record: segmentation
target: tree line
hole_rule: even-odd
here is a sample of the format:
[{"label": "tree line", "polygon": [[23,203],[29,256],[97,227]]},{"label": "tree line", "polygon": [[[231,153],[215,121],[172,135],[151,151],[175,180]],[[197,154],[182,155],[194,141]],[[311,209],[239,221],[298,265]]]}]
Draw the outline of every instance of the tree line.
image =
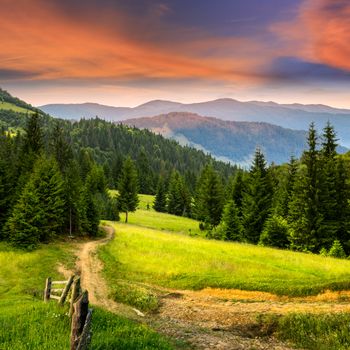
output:
[{"label": "tree line", "polygon": [[167,187],[163,179],[159,180],[154,206],[155,210],[172,214],[190,216],[200,221],[200,226],[210,238],[250,243],[342,257],[350,253],[350,201],[349,171],[342,156],[337,154],[337,141],[334,129],[329,122],[325,127],[321,136],[317,135],[314,125],[310,125],[307,142],[308,148],[298,160],[292,157],[289,163],[281,166],[267,166],[264,155],[260,149],[256,150],[253,162],[249,171],[239,170],[225,183],[218,172],[209,164],[205,166],[199,176],[193,197],[179,173],[174,171]]},{"label": "tree line", "polygon": [[[17,133],[8,133],[9,125],[0,131],[0,238],[9,241],[16,246],[30,249],[35,247],[41,242],[47,242],[60,235],[86,234],[94,236],[98,234],[99,219],[119,220],[119,211],[127,212],[136,210],[138,202],[137,193],[155,193],[154,187],[160,177],[165,178],[170,177],[172,169],[178,169],[186,179],[186,189],[195,186],[197,173],[202,165],[214,159],[201,152],[178,144],[153,133],[106,122],[99,119],[85,120],[78,122],[55,120],[46,115],[42,116],[35,112],[25,116],[26,124],[18,113],[21,126]],[[219,162],[214,162],[217,170],[224,175],[236,170],[232,166]],[[110,198],[109,189],[119,189],[119,195],[115,198]]]}]

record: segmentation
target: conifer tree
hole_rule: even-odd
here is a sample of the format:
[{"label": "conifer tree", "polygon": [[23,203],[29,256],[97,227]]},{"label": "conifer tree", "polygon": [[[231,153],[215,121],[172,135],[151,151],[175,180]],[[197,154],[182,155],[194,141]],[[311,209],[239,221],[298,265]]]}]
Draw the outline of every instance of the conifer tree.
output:
[{"label": "conifer tree", "polygon": [[167,210],[167,202],[166,191],[164,181],[162,177],[160,177],[158,182],[156,195],[155,200],[153,206],[154,209],[159,212],[166,212]]},{"label": "conifer tree", "polygon": [[340,241],[339,240],[335,240],[332,245],[327,255],[328,256],[338,258],[346,258],[346,254],[345,253],[342,245]]},{"label": "conifer tree", "polygon": [[350,195],[350,187],[348,181],[348,172],[345,166],[343,158],[338,158],[336,164],[336,194],[335,192],[337,206],[336,207],[337,223],[337,227],[336,236],[343,246],[347,254],[350,254],[350,207],[349,203]]},{"label": "conifer tree", "polygon": [[80,206],[82,202],[83,188],[83,184],[81,180],[79,171],[79,167],[76,161],[71,161],[65,166],[65,170],[63,174],[64,184],[65,208],[65,231],[70,233],[68,234],[72,237],[73,232],[78,233],[82,231],[82,222],[84,217],[84,213],[85,207]]},{"label": "conifer tree", "polygon": [[221,224],[221,228],[224,234],[226,240],[233,241],[242,241],[242,234],[243,228],[239,216],[239,212],[237,206],[233,200],[229,200],[225,206],[223,212]]},{"label": "conifer tree", "polygon": [[79,210],[81,228],[82,232],[87,234],[91,236],[96,236],[98,232],[98,228],[100,220],[98,206],[95,200],[94,196],[89,190],[89,186],[85,185],[83,188],[81,193],[79,206],[80,212]]},{"label": "conifer tree", "polygon": [[24,151],[28,154],[29,153],[33,153],[37,155],[38,155],[41,150],[43,146],[43,136],[41,126],[41,120],[40,115],[36,112],[37,113],[33,113],[28,116],[28,122],[25,131],[24,147]]},{"label": "conifer tree", "polygon": [[322,216],[322,231],[321,229],[322,236],[318,238],[319,245],[326,247],[328,249],[336,238],[339,225],[338,211],[339,207],[337,201],[338,200],[337,191],[343,192],[343,189],[337,187],[338,183],[337,181],[338,171],[336,155],[337,140],[334,129],[329,122],[324,129],[322,137],[323,138],[322,147],[320,154],[320,163],[319,167],[320,183],[320,207],[319,211]]},{"label": "conifer tree", "polygon": [[5,132],[1,133],[0,131],[0,239],[4,238],[4,235],[2,233],[4,225],[7,220],[10,213],[13,205],[16,199],[16,185],[18,174],[17,175],[18,162],[15,142],[13,137],[7,136]]},{"label": "conifer tree", "polygon": [[280,173],[278,177],[278,188],[275,193],[274,202],[274,211],[273,209],[274,214],[282,217],[287,218],[289,214],[289,204],[292,198],[293,189],[297,174],[298,168],[298,163],[296,159],[292,156],[287,166],[286,173]]},{"label": "conifer tree", "polygon": [[54,126],[50,142],[50,149],[51,153],[55,158],[61,172],[64,173],[65,169],[70,165],[70,163],[73,159],[73,153],[71,145],[68,140],[68,137],[64,133],[62,125],[57,122]]},{"label": "conifer tree", "polygon": [[168,213],[180,216],[190,216],[191,210],[191,200],[189,192],[187,188],[183,179],[178,172],[174,170],[170,178],[169,185],[167,203],[167,209]]},{"label": "conifer tree", "polygon": [[265,157],[259,148],[257,148],[244,193],[242,207],[242,222],[244,229],[244,239],[248,242],[256,244],[258,243],[265,221],[269,215],[271,210],[272,194],[272,189],[271,182],[266,165]]},{"label": "conifer tree", "polygon": [[303,168],[294,184],[292,199],[289,206],[289,215],[288,220],[293,230],[290,237],[291,247],[296,250],[316,252],[320,250],[318,238],[322,236],[322,216],[320,212],[320,204],[319,200],[320,194],[320,177],[317,144],[317,137],[313,122],[309,127],[308,142],[308,150],[303,154],[302,161]]},{"label": "conifer tree", "polygon": [[137,163],[139,183],[139,189],[140,193],[145,194],[150,194],[154,193],[153,182],[153,172],[151,169],[149,160],[144,147],[142,146],[138,156]]},{"label": "conifer tree", "polygon": [[127,157],[123,164],[121,175],[119,181],[118,188],[119,192],[118,199],[118,203],[120,211],[125,212],[125,222],[128,223],[128,213],[136,211],[139,202],[138,193],[138,179],[136,170],[133,162],[130,157]]},{"label": "conifer tree", "polygon": [[227,191],[227,198],[229,198],[233,200],[238,210],[238,214],[241,218],[242,212],[242,206],[243,196],[245,189],[245,185],[243,177],[243,172],[240,168],[234,177],[230,178],[229,183]]},{"label": "conifer tree", "polygon": [[34,248],[37,243],[47,241],[53,236],[60,233],[63,226],[64,218],[64,208],[63,181],[56,162],[54,160],[41,157],[36,162],[32,173],[28,182],[24,188],[23,192],[14,208],[7,225],[9,237],[10,241],[15,245],[24,248]]},{"label": "conifer tree", "polygon": [[22,144],[20,157],[19,178],[16,191],[18,196],[20,195],[23,188],[28,180],[31,173],[36,160],[40,155],[43,148],[43,135],[41,125],[41,116],[37,113],[32,113],[27,116],[28,120],[25,128],[25,132]]},{"label": "conifer tree", "polygon": [[208,165],[203,171],[200,179],[196,197],[196,202],[195,204],[196,208],[197,218],[205,222],[214,227],[220,223],[224,204],[224,192],[222,182],[217,172],[213,169],[212,165]]},{"label": "conifer tree", "polygon": [[277,215],[273,215],[267,219],[260,237],[259,244],[265,246],[270,246],[282,248],[287,248],[289,244],[289,238],[291,231],[287,221],[282,217]]}]

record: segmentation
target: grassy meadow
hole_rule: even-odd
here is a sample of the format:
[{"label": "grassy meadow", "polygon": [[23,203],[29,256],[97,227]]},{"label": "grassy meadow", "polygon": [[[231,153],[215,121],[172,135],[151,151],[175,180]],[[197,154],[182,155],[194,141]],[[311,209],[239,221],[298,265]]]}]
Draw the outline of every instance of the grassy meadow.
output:
[{"label": "grassy meadow", "polygon": [[33,112],[26,109],[22,107],[17,106],[14,104],[7,102],[0,102],[0,110],[10,110],[15,112],[24,113],[33,113]]},{"label": "grassy meadow", "polygon": [[[281,295],[299,296],[316,294],[326,289],[337,290],[350,288],[350,261],[328,258],[317,255],[300,253],[250,245],[209,240],[198,237],[190,237],[186,235],[138,226],[130,224],[113,223],[116,232],[115,239],[101,250],[101,257],[105,263],[106,275],[110,283],[116,285],[120,281],[130,281],[173,288],[188,289],[201,289],[207,287],[230,288],[270,292]],[[158,217],[159,225],[153,217],[153,226],[162,226],[162,217]]]},{"label": "grassy meadow", "polygon": [[[61,263],[68,267],[72,267],[75,262],[74,252],[71,245],[62,243],[50,244],[32,252],[25,252],[13,249],[6,244],[0,243],[0,340],[0,350],[69,349],[70,320],[67,316],[67,307],[59,307],[55,301],[45,304],[42,300],[43,291],[46,277],[50,276],[54,279],[62,279],[57,270],[57,266]],[[109,313],[98,308],[94,308],[93,321],[93,332],[92,349],[173,349],[168,341],[147,327],[128,320],[123,317]]]},{"label": "grassy meadow", "polygon": [[[155,196],[149,195],[139,194],[139,203],[137,212],[129,213],[128,223],[134,225],[161,230],[174,232],[192,235],[204,235],[199,229],[199,222],[195,220],[189,218],[181,217],[165,213],[161,213],[157,212],[153,209],[153,204]],[[120,218],[121,222],[125,222],[125,214],[120,212]],[[114,190],[111,190],[110,193],[115,196],[118,192]],[[149,209],[147,209],[147,205],[149,205]]]}]

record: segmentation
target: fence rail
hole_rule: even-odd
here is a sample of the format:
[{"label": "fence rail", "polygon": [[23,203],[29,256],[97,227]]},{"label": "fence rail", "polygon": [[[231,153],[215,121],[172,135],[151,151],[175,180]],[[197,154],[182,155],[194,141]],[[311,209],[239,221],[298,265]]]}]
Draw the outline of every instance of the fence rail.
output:
[{"label": "fence rail", "polygon": [[[71,324],[70,347],[71,350],[87,350],[91,341],[91,330],[92,310],[89,306],[89,302],[88,291],[82,291],[80,284],[80,277],[72,275],[67,281],[52,281],[51,277],[47,277],[44,292],[44,301],[48,302],[52,299],[57,300],[59,305],[63,306],[70,295],[69,317],[71,317]],[[63,288],[52,288],[53,285],[58,286]],[[58,293],[59,295],[52,293]]]}]

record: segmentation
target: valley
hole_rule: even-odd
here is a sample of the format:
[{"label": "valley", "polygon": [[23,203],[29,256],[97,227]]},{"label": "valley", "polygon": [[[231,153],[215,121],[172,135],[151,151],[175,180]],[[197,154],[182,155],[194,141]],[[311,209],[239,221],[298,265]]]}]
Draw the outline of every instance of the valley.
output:
[{"label": "valley", "polygon": [[[40,300],[46,275],[58,278],[68,277],[74,271],[81,275],[83,287],[89,289],[91,302],[94,306],[94,321],[93,348],[143,349],[147,347],[158,349],[292,349],[295,345],[307,349],[347,349],[346,338],[337,344],[332,328],[325,328],[321,343],[318,339],[318,327],[324,327],[321,320],[325,317],[343,323],[349,308],[350,292],[346,291],[350,270],[346,261],[247,245],[212,241],[190,236],[187,230],[180,230],[183,219],[178,217],[172,219],[178,225],[164,229],[162,213],[145,223],[137,220],[153,212],[138,208],[129,224],[108,222],[103,223],[107,237],[93,241],[78,241],[52,243],[32,253],[23,253],[10,250],[2,243],[0,257],[8,269],[1,269],[2,288],[0,292],[0,301],[3,312],[0,317],[0,346],[4,349],[30,349],[40,343],[43,350],[68,343],[67,320],[64,315],[65,310],[51,303],[47,305]],[[309,343],[301,341],[296,330],[293,336],[288,335],[295,323],[296,318],[316,336],[310,338]],[[8,322],[19,313],[25,313],[20,323],[15,325]],[[45,317],[44,327],[39,323],[35,323],[35,317]],[[142,204],[150,200],[150,196],[143,196]],[[28,323],[32,324],[31,331],[24,331]],[[312,321],[320,324],[313,331]],[[154,333],[152,329],[162,334],[162,338]],[[12,338],[7,337],[8,332],[12,332]],[[107,321],[108,326],[102,326]]]}]

